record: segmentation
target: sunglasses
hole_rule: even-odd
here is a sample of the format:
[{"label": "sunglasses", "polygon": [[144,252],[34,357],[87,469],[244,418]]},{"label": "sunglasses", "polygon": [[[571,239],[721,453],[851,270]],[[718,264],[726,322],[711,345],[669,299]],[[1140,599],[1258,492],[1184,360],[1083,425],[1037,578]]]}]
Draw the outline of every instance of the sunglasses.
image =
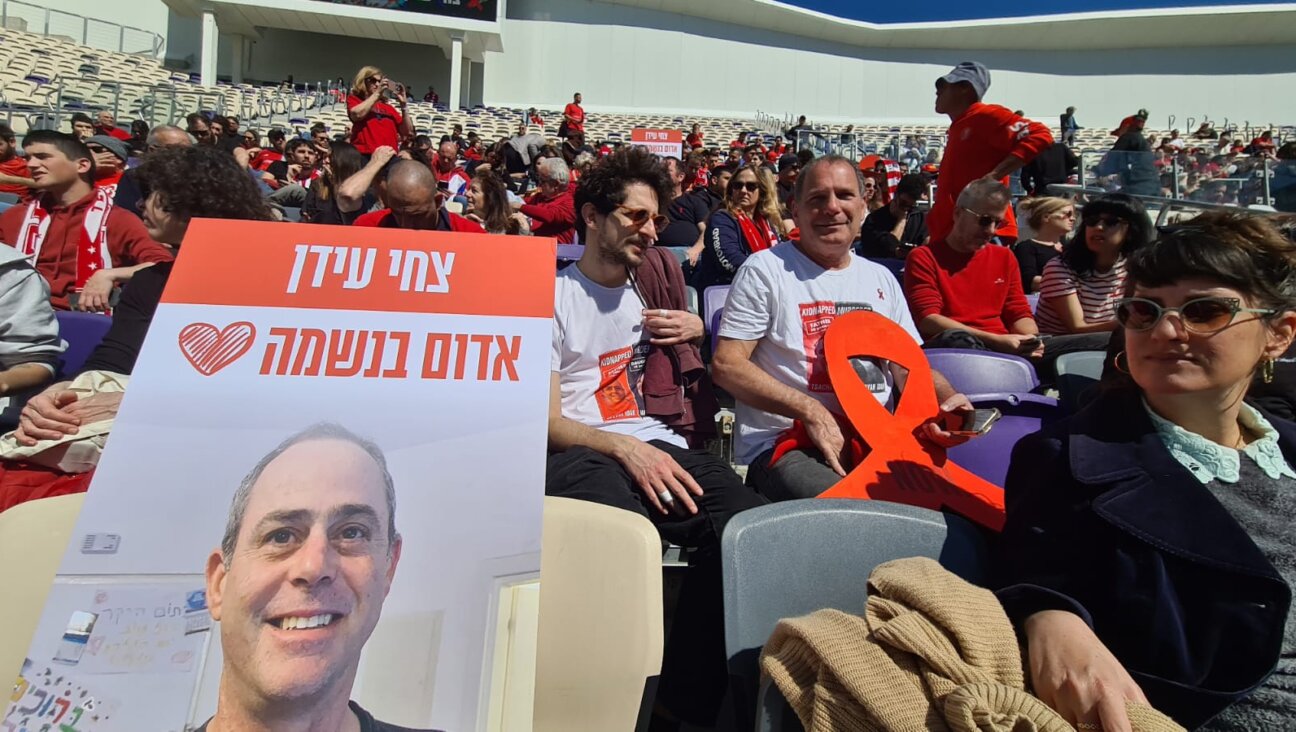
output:
[{"label": "sunglasses", "polygon": [[731,183],[730,186],[734,192],[745,190],[749,192],[758,192],[761,188],[761,184],[758,182],[746,181],[748,182],[741,182]]},{"label": "sunglasses", "polygon": [[1126,219],[1111,215],[1094,215],[1083,217],[1082,221],[1086,227],[1096,227],[1101,226],[1104,228],[1113,228],[1127,223]]},{"label": "sunglasses", "polygon": [[191,129],[187,131],[192,135],[196,137],[207,137],[211,135],[210,130],[202,129]]},{"label": "sunglasses", "polygon": [[106,153],[109,151],[101,146],[95,145],[87,145],[87,149],[94,154]]},{"label": "sunglasses", "polygon": [[1131,331],[1146,331],[1154,328],[1167,313],[1175,312],[1187,331],[1201,335],[1209,335],[1220,331],[1231,324],[1238,313],[1252,313],[1265,316],[1275,314],[1275,310],[1265,309],[1243,308],[1237,298],[1217,297],[1212,296],[1193,299],[1176,308],[1167,308],[1151,300],[1143,298],[1124,298],[1116,301],[1116,318],[1122,326]]},{"label": "sunglasses", "polygon": [[615,209],[624,214],[631,224],[637,228],[642,228],[647,222],[651,221],[655,229],[660,232],[668,226],[670,220],[664,215],[656,214],[647,209],[633,209],[622,206]]},{"label": "sunglasses", "polygon": [[993,228],[997,230],[1005,224],[1004,220],[997,217],[980,213],[964,207],[959,207],[964,211],[976,217],[977,223],[981,228]]}]

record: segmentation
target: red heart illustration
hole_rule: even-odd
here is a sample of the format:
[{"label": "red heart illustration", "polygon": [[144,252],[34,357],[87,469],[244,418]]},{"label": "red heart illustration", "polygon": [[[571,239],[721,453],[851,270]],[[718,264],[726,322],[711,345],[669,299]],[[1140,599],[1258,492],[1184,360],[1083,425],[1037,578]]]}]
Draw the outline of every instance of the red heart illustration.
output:
[{"label": "red heart illustration", "polygon": [[255,328],[250,322],[236,322],[227,326],[222,330],[213,325],[205,323],[194,323],[183,328],[179,335],[179,346],[185,357],[198,372],[206,376],[211,376],[237,360],[251,348],[255,337]]}]

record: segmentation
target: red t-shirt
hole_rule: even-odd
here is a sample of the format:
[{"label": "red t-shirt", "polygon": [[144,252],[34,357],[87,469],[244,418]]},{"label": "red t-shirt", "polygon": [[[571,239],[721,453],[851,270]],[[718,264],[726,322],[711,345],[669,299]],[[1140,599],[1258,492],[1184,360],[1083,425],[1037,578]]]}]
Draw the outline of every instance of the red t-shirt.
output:
[{"label": "red t-shirt", "polygon": [[[0,163],[0,174],[30,179],[30,175],[25,158],[16,156],[11,159]],[[0,184],[0,193],[11,193],[24,197],[29,193],[30,187],[17,184]]]},{"label": "red t-shirt", "polygon": [[263,148],[249,164],[255,170],[265,172],[272,163],[284,160],[284,154],[272,148]]},{"label": "red t-shirt", "polygon": [[686,142],[689,148],[692,149],[703,147],[703,134],[699,132],[700,133],[690,133],[686,138]]},{"label": "red t-shirt", "polygon": [[932,314],[947,317],[972,328],[995,334],[1009,334],[1012,324],[1024,318],[1032,318],[1032,312],[1022,290],[1020,271],[1016,258],[1008,247],[988,243],[972,255],[957,253],[941,239],[913,250],[907,258],[904,273],[904,289],[915,324]]},{"label": "red t-shirt", "polygon": [[[477,223],[464,217],[442,210],[439,214],[438,224],[435,230],[446,230],[464,233],[485,233],[484,229]],[[398,227],[390,209],[384,209],[363,214],[353,222],[353,226],[370,227],[394,228]],[[444,227],[448,221],[448,228]]]},{"label": "red t-shirt", "polygon": [[567,126],[569,131],[578,132],[584,132],[584,124],[585,114],[581,106],[573,102],[566,105],[564,109],[564,115],[571,117],[573,121],[568,121]]},{"label": "red t-shirt", "polygon": [[131,134],[116,126],[106,127],[94,125],[97,134],[102,134],[110,136],[118,140],[126,141],[131,139]]},{"label": "red t-shirt", "polygon": [[[374,104],[367,116],[352,124],[350,141],[363,155],[371,155],[378,147],[388,146],[398,150],[400,142],[399,126],[403,120],[402,115],[394,107],[380,100]],[[353,95],[348,95],[347,100],[348,110],[360,105],[365,101]]]},{"label": "red t-shirt", "polygon": [[[1015,114],[1005,107],[977,102],[952,123],[948,131],[946,147],[940,165],[934,202],[926,220],[932,242],[944,239],[952,228],[957,197],[967,184],[990,173],[1006,156],[1011,155],[1027,163],[1054,142],[1047,126]],[[1004,226],[997,231],[998,235],[1017,238],[1018,230],[1013,210],[1010,206],[1006,212]],[[1006,176],[1001,182],[1009,183]]]}]

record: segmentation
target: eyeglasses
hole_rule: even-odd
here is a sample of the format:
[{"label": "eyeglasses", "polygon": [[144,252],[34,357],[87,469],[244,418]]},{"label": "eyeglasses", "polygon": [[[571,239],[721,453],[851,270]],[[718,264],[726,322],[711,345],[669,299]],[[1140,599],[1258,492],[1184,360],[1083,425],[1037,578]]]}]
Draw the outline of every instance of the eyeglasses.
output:
[{"label": "eyeglasses", "polygon": [[1087,227],[1094,227],[1113,228],[1127,223],[1126,219],[1111,215],[1089,215],[1082,217],[1083,224]]},{"label": "eyeglasses", "polygon": [[761,188],[760,182],[748,181],[746,182],[736,182],[730,184],[734,192],[741,190],[745,190],[749,192],[758,192]]},{"label": "eyeglasses", "polygon": [[980,213],[964,207],[960,207],[961,210],[970,214],[976,217],[977,223],[981,228],[993,228],[997,230],[1005,224],[1004,220],[997,217]]},{"label": "eyeglasses", "polygon": [[1268,316],[1277,312],[1270,309],[1243,308],[1237,298],[1217,297],[1212,296],[1193,299],[1176,308],[1167,308],[1151,300],[1143,298],[1124,298],[1116,301],[1116,318],[1122,326],[1131,331],[1146,331],[1154,328],[1167,313],[1176,312],[1185,330],[1201,335],[1209,335],[1218,332],[1231,324],[1238,313],[1251,313]]},{"label": "eyeglasses", "polygon": [[669,219],[664,215],[654,213],[647,209],[634,209],[622,206],[614,210],[624,214],[635,228],[642,228],[647,222],[651,221],[655,229],[660,232],[665,229],[669,223]]}]

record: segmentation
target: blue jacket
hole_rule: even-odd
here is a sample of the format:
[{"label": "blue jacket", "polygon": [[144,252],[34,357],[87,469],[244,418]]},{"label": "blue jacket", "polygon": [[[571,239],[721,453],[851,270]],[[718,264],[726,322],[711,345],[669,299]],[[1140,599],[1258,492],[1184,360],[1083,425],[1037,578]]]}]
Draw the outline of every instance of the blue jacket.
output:
[{"label": "blue jacket", "polygon": [[751,253],[746,244],[740,225],[735,217],[723,208],[712,213],[708,220],[704,235],[704,248],[697,265],[691,284],[700,292],[713,285],[730,284],[737,270]]},{"label": "blue jacket", "polygon": [[[1204,486],[1173,458],[1158,436],[1137,395],[1127,390],[1102,394],[1083,411],[1017,443],[1005,483],[1007,515],[996,564],[998,596],[1016,625],[1038,610],[1069,610],[1083,618],[1127,669],[1155,707],[1192,730],[1259,686],[1278,664],[1292,591],[1244,530]],[[1278,432],[1280,446],[1288,462],[1296,465],[1296,425],[1266,415]]]}]

